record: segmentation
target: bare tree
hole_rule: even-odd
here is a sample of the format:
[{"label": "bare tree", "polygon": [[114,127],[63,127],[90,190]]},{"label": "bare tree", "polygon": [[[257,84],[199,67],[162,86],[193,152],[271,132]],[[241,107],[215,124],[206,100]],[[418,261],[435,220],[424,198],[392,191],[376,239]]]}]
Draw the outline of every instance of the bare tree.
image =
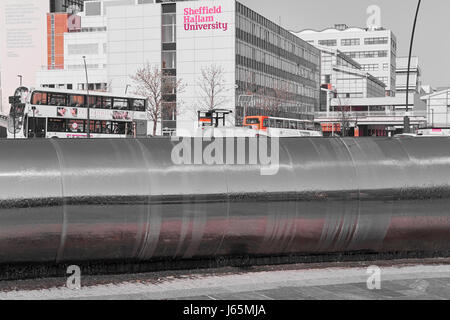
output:
[{"label": "bare tree", "polygon": [[229,90],[226,85],[226,81],[224,75],[224,71],[222,67],[215,65],[210,65],[212,66],[202,68],[200,77],[198,82],[198,86],[201,91],[201,96],[198,102],[200,107],[203,111],[209,111],[223,107],[228,101],[226,94]]},{"label": "bare tree", "polygon": [[261,110],[267,115],[273,116],[277,116],[283,111],[282,107],[289,99],[289,95],[288,91],[283,88],[279,89],[280,88],[274,88],[272,89],[268,89],[272,91],[270,93],[266,92],[266,93],[260,91],[258,92],[259,96],[257,102],[255,106]]},{"label": "bare tree", "polygon": [[148,102],[147,111],[153,123],[153,136],[156,135],[158,121],[161,121],[162,115],[163,107],[176,108],[176,102],[166,100],[166,96],[172,96],[182,91],[183,87],[182,81],[170,76],[165,76],[159,68],[147,63],[145,65],[138,69],[134,75],[130,77],[134,82],[136,88],[135,93],[136,94],[147,98]]}]

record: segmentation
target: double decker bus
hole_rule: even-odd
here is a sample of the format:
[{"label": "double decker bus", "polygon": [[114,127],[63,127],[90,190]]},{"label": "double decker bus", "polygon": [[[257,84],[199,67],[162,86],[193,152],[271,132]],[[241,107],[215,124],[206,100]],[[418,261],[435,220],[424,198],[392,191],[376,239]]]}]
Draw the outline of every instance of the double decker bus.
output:
[{"label": "double decker bus", "polygon": [[311,120],[291,119],[263,116],[246,116],[244,119],[244,127],[249,127],[260,132],[260,134],[276,137],[323,137],[323,135],[320,124],[315,123]]},{"label": "double decker bus", "polygon": [[144,97],[129,95],[123,96],[100,92],[92,92],[69,90],[46,88],[30,89],[23,87],[16,90],[11,109],[8,122],[8,138],[24,139],[29,138],[87,138],[88,106],[89,104],[90,132],[90,138],[121,138],[141,136],[147,136],[147,128],[150,127],[147,112],[147,101]]}]

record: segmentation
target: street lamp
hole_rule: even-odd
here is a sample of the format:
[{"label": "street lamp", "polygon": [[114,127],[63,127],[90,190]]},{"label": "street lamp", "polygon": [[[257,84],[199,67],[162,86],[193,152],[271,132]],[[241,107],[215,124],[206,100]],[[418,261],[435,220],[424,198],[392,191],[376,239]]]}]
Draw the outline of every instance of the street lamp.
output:
[{"label": "street lamp", "polygon": [[87,139],[90,139],[90,110],[89,93],[89,87],[88,74],[87,69],[86,58],[87,57],[83,56],[85,71],[86,77],[86,81],[87,99]]},{"label": "street lamp", "polygon": [[125,90],[125,95],[127,95],[128,88],[132,85],[127,84]]},{"label": "street lamp", "polygon": [[406,113],[404,119],[404,131],[405,133],[409,133],[410,129],[410,120],[408,115],[409,111],[409,90],[410,74],[410,70],[412,53],[414,38],[417,21],[419,11],[421,3],[421,0],[419,0],[418,3],[415,16],[411,38],[410,45],[408,61],[407,77],[406,94]]},{"label": "street lamp", "polygon": [[22,87],[23,81],[23,76],[21,75],[17,75],[18,78],[19,76],[20,82],[20,87]]},{"label": "street lamp", "polygon": [[34,106],[32,106],[33,116],[34,127],[33,130],[33,138],[36,138],[36,119],[35,115],[36,107]]}]

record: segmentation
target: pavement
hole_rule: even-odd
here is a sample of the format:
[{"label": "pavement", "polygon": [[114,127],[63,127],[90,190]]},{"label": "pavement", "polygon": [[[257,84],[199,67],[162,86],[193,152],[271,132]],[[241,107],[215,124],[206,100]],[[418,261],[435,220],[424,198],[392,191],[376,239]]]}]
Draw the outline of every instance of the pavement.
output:
[{"label": "pavement", "polygon": [[175,277],[171,276],[160,277],[155,281],[142,281],[136,280],[94,285],[83,286],[83,277],[81,277],[81,290],[71,290],[64,286],[50,288],[29,290],[19,289],[0,292],[0,299],[9,299],[56,300],[60,299],[103,300],[326,300],[445,300],[450,299],[450,265],[446,264],[438,265],[424,265],[353,267],[336,267],[305,269],[304,265],[297,269],[239,272],[220,274],[210,274],[194,273],[188,276]]}]

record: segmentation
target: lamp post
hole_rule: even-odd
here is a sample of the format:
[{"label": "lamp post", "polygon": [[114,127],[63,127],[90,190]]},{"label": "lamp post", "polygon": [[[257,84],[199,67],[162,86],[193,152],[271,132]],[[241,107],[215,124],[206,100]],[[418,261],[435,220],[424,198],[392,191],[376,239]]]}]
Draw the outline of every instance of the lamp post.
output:
[{"label": "lamp post", "polygon": [[125,95],[127,95],[128,89],[131,85],[127,84],[125,90]]},{"label": "lamp post", "polygon": [[404,131],[405,133],[409,133],[410,129],[410,119],[408,113],[409,115],[409,91],[410,73],[411,61],[413,45],[415,32],[417,21],[419,10],[420,10],[421,0],[419,0],[418,3],[416,11],[415,16],[411,38],[410,45],[408,60],[407,76],[406,95],[406,111],[404,119]]},{"label": "lamp post", "polygon": [[35,115],[36,107],[34,106],[32,106],[33,116],[33,121],[34,125],[33,130],[33,138],[36,138],[36,119]]},{"label": "lamp post", "polygon": [[20,87],[22,87],[23,83],[23,76],[21,75],[17,75],[17,76],[20,80]]},{"label": "lamp post", "polygon": [[89,87],[88,74],[87,69],[86,58],[87,57],[83,56],[84,64],[85,68],[86,80],[87,100],[87,139],[90,139],[90,110],[89,93]]}]

